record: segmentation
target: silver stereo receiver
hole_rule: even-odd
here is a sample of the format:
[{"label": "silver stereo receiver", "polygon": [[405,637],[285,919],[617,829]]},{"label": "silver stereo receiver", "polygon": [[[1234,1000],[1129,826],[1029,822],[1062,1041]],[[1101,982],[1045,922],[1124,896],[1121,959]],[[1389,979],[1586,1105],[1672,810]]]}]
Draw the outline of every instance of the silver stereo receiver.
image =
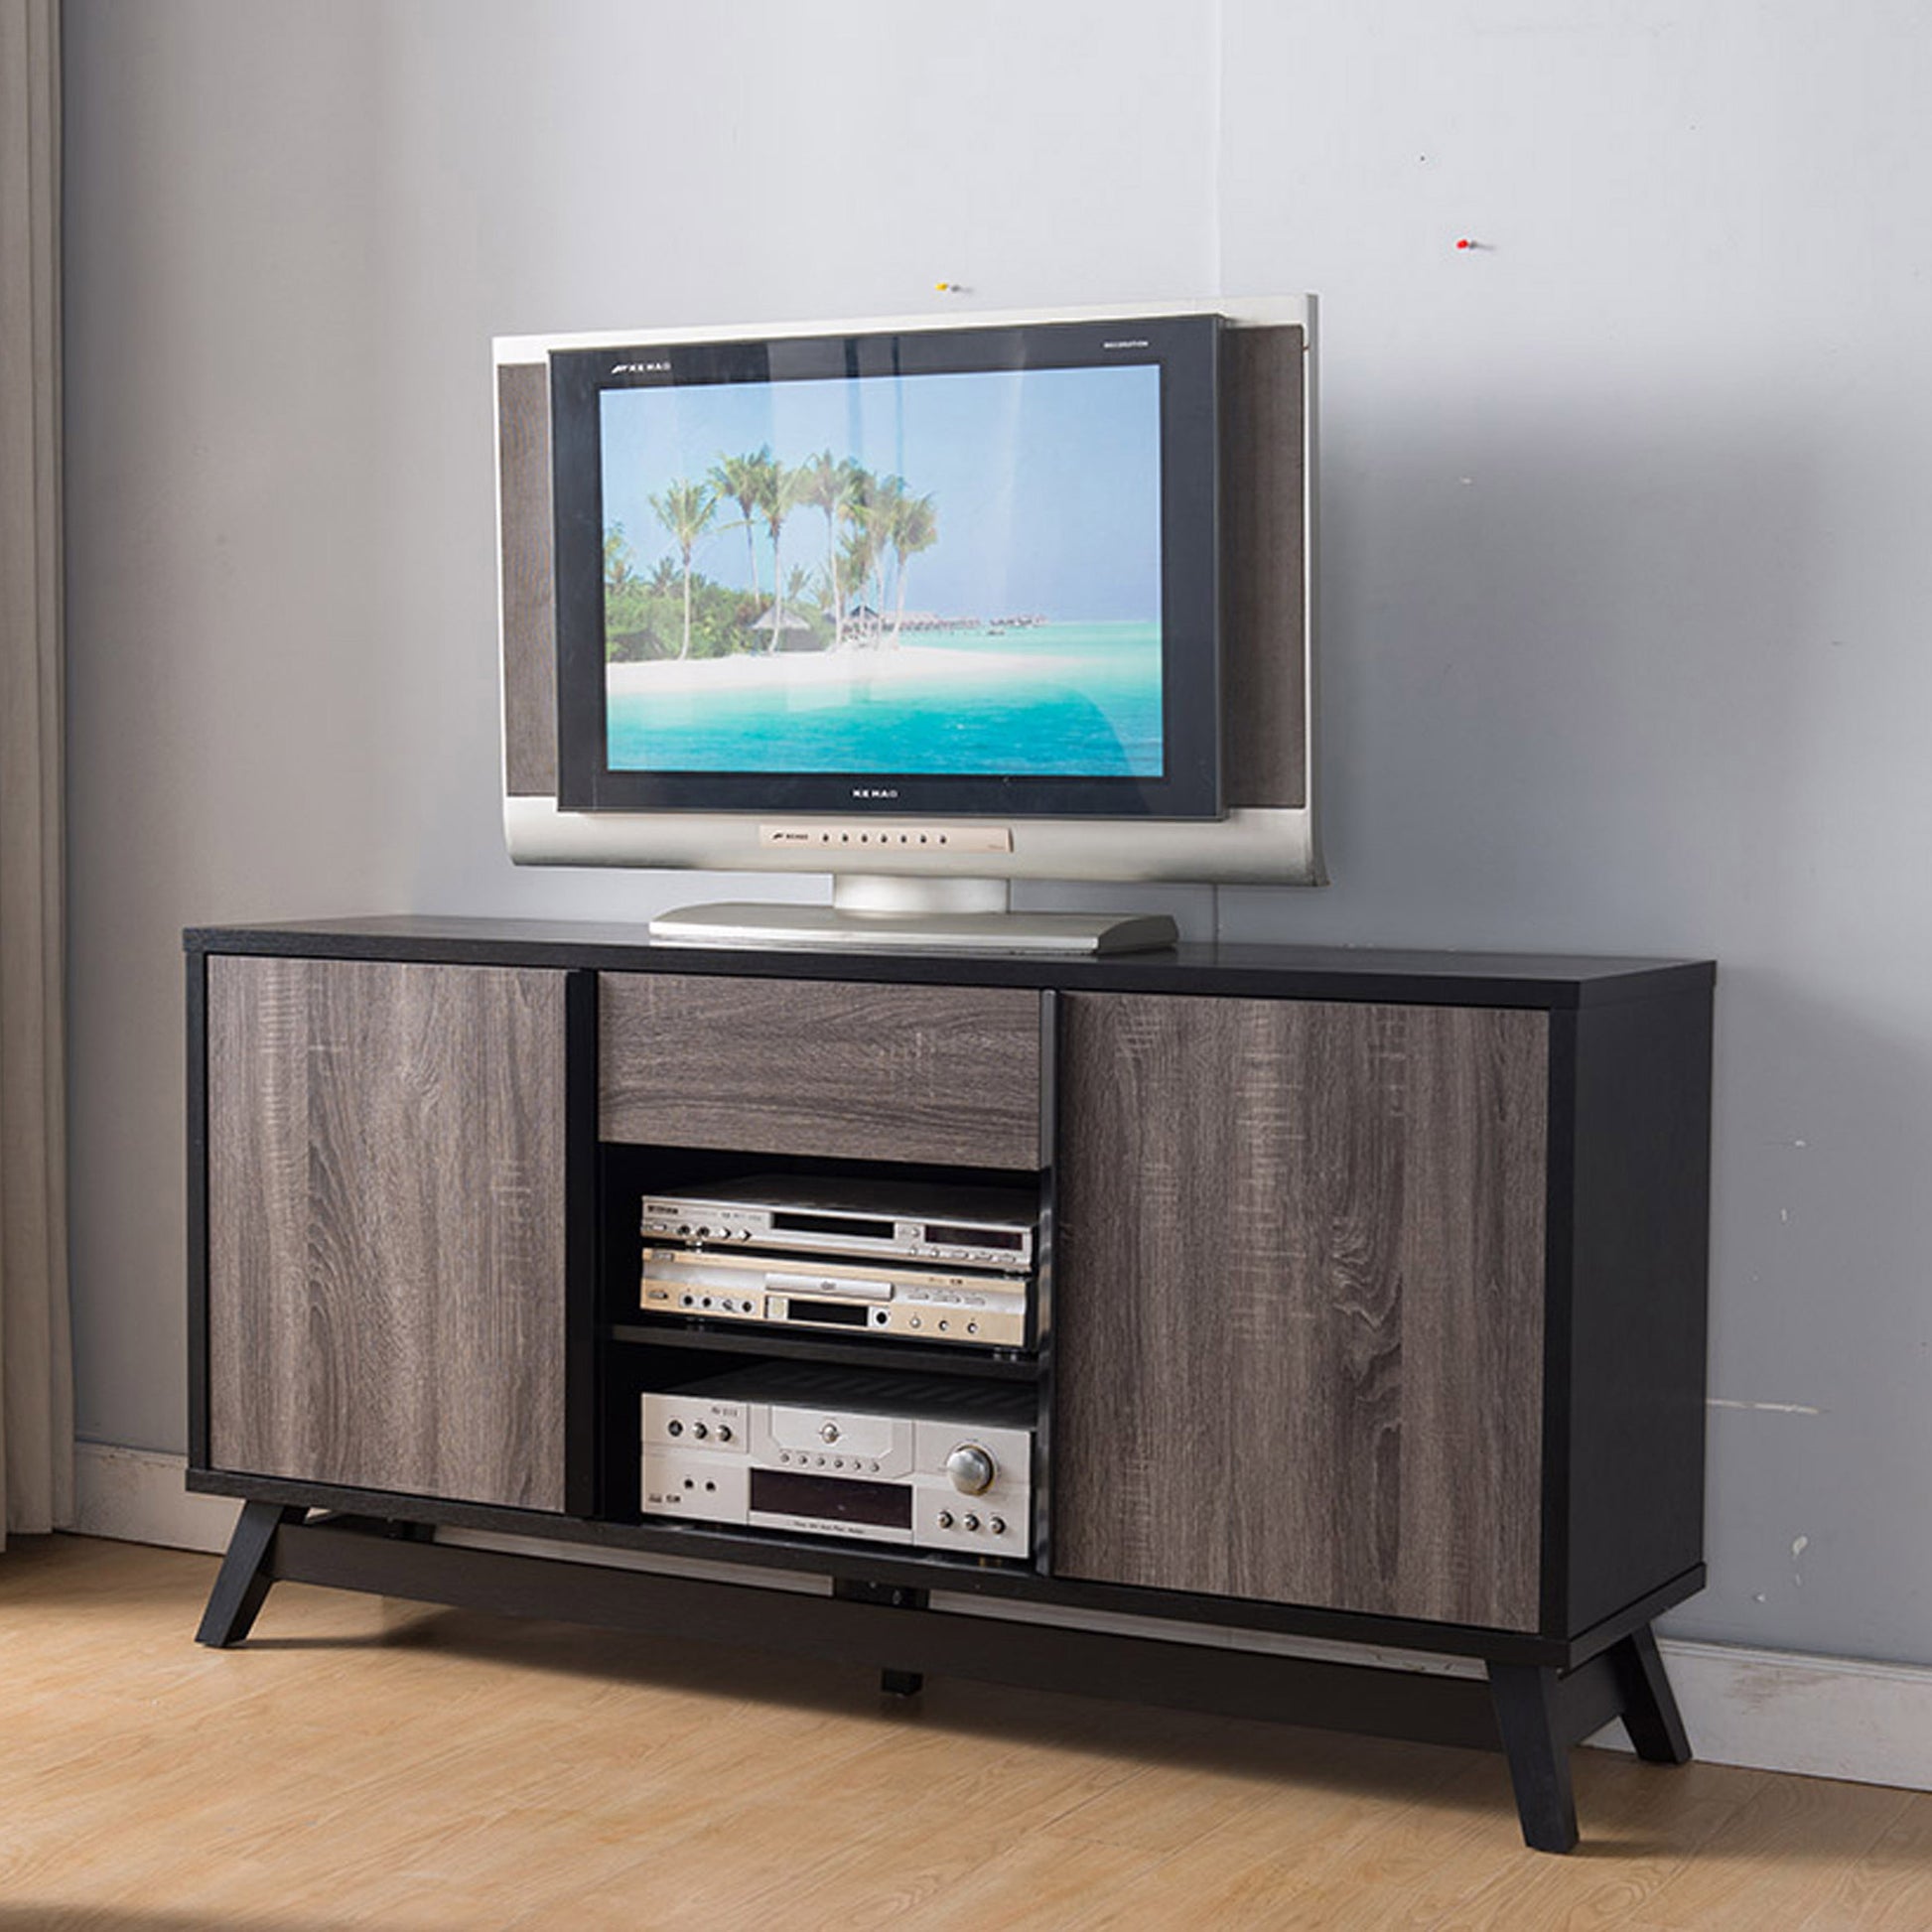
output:
[{"label": "silver stereo receiver", "polygon": [[640,1230],[646,1241],[673,1241],[924,1261],[1018,1272],[1032,1268],[1036,1242],[1037,1202],[1024,1190],[981,1186],[928,1185],[915,1182],[820,1180],[790,1174],[765,1174],[664,1194],[646,1194],[641,1203]]},{"label": "silver stereo receiver", "polygon": [[1026,1560],[1032,1555],[1035,1392],[1030,1386],[955,1385],[949,1378],[884,1375],[788,1363],[769,1364],[641,1396],[643,1510],[649,1516],[868,1540],[966,1555]]},{"label": "silver stereo receiver", "polygon": [[1018,1348],[1031,1344],[1029,1278],[831,1259],[783,1259],[753,1253],[644,1246],[639,1304],[644,1311],[892,1336],[920,1341]]}]

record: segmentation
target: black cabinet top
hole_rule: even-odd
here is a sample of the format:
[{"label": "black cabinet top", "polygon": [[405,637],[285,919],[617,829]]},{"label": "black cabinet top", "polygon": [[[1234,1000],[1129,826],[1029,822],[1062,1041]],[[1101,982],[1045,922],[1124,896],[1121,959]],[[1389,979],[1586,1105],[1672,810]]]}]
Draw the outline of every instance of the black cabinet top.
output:
[{"label": "black cabinet top", "polygon": [[915,983],[1031,986],[1075,991],[1139,992],[1564,1009],[1694,991],[1714,983],[1712,962],[1544,954],[1190,943],[1161,950],[1095,959],[991,954],[824,952],[682,947],[653,943],[640,925],[410,915],[381,916],[187,929],[183,943],[190,954],[228,953],[423,962]]}]

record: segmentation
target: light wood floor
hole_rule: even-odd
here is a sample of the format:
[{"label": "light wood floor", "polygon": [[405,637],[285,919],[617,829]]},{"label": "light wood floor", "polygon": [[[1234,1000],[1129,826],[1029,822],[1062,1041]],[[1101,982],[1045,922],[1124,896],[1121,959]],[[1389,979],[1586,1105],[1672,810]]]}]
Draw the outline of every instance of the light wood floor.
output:
[{"label": "light wood floor", "polygon": [[1921,1932],[1932,1925],[1932,1796],[1698,1765],[1671,1772],[1596,1751],[1577,1756],[1585,1848],[1567,1860],[1523,1851],[1498,1758],[940,1682],[912,1709],[884,1709],[870,1673],[279,1586],[247,1648],[214,1654],[191,1642],[212,1560],[122,1545],[53,1537],[17,1543],[0,1558],[0,1932],[84,1925],[119,1932],[345,1927],[563,1928],[1152,1927],[1758,1928]]}]

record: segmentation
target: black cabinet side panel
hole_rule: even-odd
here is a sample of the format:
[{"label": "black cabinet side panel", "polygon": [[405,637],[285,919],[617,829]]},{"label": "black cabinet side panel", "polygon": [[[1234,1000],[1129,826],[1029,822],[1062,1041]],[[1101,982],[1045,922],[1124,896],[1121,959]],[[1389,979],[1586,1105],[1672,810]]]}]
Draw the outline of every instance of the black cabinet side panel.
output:
[{"label": "black cabinet side panel", "polygon": [[1702,1561],[1709,1226],[1712,1004],[1708,990],[1582,1011],[1577,1017],[1574,1214],[1571,1235],[1569,1631],[1574,1634]]}]

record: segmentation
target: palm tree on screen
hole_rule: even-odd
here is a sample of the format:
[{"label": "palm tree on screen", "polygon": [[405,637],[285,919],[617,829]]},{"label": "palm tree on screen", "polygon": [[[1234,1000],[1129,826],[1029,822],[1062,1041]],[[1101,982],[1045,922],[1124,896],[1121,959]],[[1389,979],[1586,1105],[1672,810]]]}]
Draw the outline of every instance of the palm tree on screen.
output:
[{"label": "palm tree on screen", "polygon": [[885,643],[886,574],[888,557],[894,548],[892,533],[906,499],[907,486],[903,479],[894,474],[881,479],[869,479],[861,513],[872,541],[876,612],[880,641]]},{"label": "palm tree on screen", "polygon": [[[840,576],[848,595],[858,591],[872,574],[879,547],[875,534],[864,519],[855,519],[850,524],[840,550]],[[874,639],[866,634],[863,621],[860,627],[860,646],[864,647]],[[877,616],[875,611],[873,621],[875,636]]]},{"label": "palm tree on screen", "polygon": [[720,498],[737,503],[746,534],[749,590],[754,597],[758,596],[759,586],[754,537],[755,521],[754,515],[777,467],[770,448],[766,445],[751,455],[719,458],[713,465],[707,480]]},{"label": "palm tree on screen", "polygon": [[906,560],[934,546],[938,535],[935,505],[932,495],[913,497],[901,493],[893,498],[889,518],[883,533],[895,556],[897,601],[891,647],[898,647],[905,604]]},{"label": "palm tree on screen", "polygon": [[840,524],[850,511],[858,477],[862,474],[852,459],[835,459],[828,449],[801,466],[802,503],[820,509],[826,520],[826,567],[829,605],[834,622],[833,649],[843,649],[845,624],[838,536]]},{"label": "palm tree on screen", "polygon": [[825,595],[825,574],[823,570],[814,571],[804,565],[794,565],[787,570],[785,596],[788,610],[823,619],[829,614]]},{"label": "palm tree on screen", "polygon": [[670,534],[680,554],[683,583],[683,628],[679,660],[688,659],[691,640],[691,597],[692,557],[696,543],[712,523],[719,500],[707,483],[674,482],[668,484],[662,493],[648,498],[652,511]]},{"label": "palm tree on screen", "polygon": [[882,480],[855,463],[840,513],[847,534],[840,552],[841,576],[849,594],[863,598],[870,617],[862,621],[864,647],[877,647],[882,633],[885,601],[883,576],[886,547],[884,533],[889,517],[890,492],[896,479]]},{"label": "palm tree on screen", "polygon": [[773,590],[770,637],[766,647],[768,653],[779,649],[783,629],[785,585],[781,556],[782,528],[791,513],[803,500],[804,472],[773,463],[765,479],[756,508],[765,524],[772,548]]},{"label": "palm tree on screen", "polygon": [[621,591],[631,581],[633,557],[621,523],[614,523],[606,531],[603,547],[605,582],[607,592]]}]

